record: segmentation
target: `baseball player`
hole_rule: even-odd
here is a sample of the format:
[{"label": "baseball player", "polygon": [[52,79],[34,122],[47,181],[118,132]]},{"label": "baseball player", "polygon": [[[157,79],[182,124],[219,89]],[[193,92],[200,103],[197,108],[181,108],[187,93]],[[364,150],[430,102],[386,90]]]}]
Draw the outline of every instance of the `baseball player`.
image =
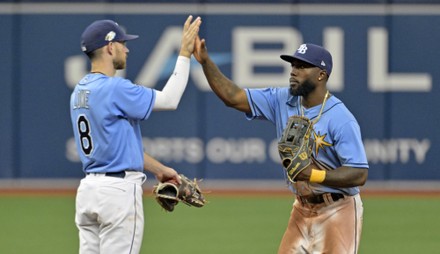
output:
[{"label": "baseball player", "polygon": [[146,178],[143,169],[152,172],[160,182],[171,180],[181,182],[176,171],[162,164],[143,151],[140,122],[147,119],[153,110],[172,110],[176,109],[187,84],[190,66],[190,58],[194,48],[195,39],[202,19],[189,16],[184,24],[180,52],[173,73],[161,92],[135,84],[124,78],[114,77],[116,70],[124,69],[129,51],[125,42],[138,38],[137,35],[126,34],[118,24],[111,20],[98,20],[89,25],[84,31],[81,37],[81,48],[91,61],[91,72],[84,76],[75,87],[70,100],[70,110],[75,140],[86,176],[81,181],[77,191],[75,221],[79,231],[80,253],[139,253],[143,236],[144,220],[142,198],[142,185]]},{"label": "baseball player", "polygon": [[245,113],[248,119],[262,119],[270,121],[275,125],[277,137],[281,137],[289,117],[295,115],[306,117],[314,122],[313,143],[313,163],[300,173],[294,181],[287,181],[296,198],[287,227],[278,250],[279,254],[317,253],[350,254],[357,253],[359,245],[362,224],[363,208],[358,187],[366,182],[368,171],[368,164],[361,137],[360,128],[355,118],[341,101],[327,90],[326,85],[332,70],[332,57],[326,49],[313,44],[303,44],[291,55],[282,55],[281,58],[291,64],[290,87],[258,89],[242,89],[223,75],[208,54],[205,41],[197,38],[194,55],[201,65],[211,88],[226,105]]}]

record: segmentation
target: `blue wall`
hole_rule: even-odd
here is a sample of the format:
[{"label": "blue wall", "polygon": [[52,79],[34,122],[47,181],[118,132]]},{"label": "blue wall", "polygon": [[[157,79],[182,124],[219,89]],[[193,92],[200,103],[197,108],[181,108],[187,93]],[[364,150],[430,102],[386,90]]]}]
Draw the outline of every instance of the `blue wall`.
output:
[{"label": "blue wall", "polygon": [[[112,18],[127,28],[130,33],[139,34],[141,38],[127,44],[131,51],[125,76],[147,86],[161,89],[172,71],[180,43],[179,30],[188,13],[204,18],[200,35],[206,39],[211,55],[225,74],[244,87],[286,86],[290,67],[279,59],[278,55],[292,52],[303,42],[311,42],[328,47],[335,57],[335,67],[329,85],[333,93],[344,101],[359,121],[370,163],[370,179],[440,180],[438,149],[440,115],[436,109],[440,107],[438,45],[440,38],[440,6],[433,1],[419,1],[417,5],[405,5],[414,1],[383,1],[375,0],[366,5],[347,4],[367,1],[333,1],[342,5],[321,5],[318,0],[314,5],[291,4],[302,1],[252,1],[256,3],[273,3],[259,8],[249,4],[228,5],[224,6],[216,3],[232,1],[173,1],[171,5],[149,4],[133,1],[137,5],[119,4],[115,1],[65,5],[30,2],[0,1],[0,60],[0,74],[2,78],[0,94],[1,117],[0,132],[0,178],[75,178],[83,176],[72,140],[72,133],[69,115],[69,97],[73,86],[88,69],[87,58],[80,52],[79,37],[84,28],[95,19]],[[199,65],[192,61],[190,81],[177,112],[156,112],[142,125],[146,150],[163,162],[188,175],[210,179],[271,179],[283,177],[275,144],[275,128],[268,122],[245,120],[244,115],[226,107],[208,88]]]}]

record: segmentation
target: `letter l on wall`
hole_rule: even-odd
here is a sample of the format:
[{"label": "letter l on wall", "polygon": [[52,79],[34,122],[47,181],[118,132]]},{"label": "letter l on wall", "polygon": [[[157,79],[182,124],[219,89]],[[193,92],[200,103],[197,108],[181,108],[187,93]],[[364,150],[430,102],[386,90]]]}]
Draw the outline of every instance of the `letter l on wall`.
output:
[{"label": "letter l on wall", "polygon": [[388,33],[384,28],[376,27],[368,30],[368,86],[372,92],[427,92],[431,91],[432,85],[432,79],[431,75],[424,73],[409,74],[407,73],[388,73],[388,58],[389,54],[388,49]]}]

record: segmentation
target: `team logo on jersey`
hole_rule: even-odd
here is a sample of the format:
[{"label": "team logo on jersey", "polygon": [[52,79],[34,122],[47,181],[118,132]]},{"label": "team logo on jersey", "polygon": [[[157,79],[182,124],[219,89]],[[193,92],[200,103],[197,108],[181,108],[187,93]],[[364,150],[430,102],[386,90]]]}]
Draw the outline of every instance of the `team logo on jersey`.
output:
[{"label": "team logo on jersey", "polygon": [[315,151],[315,155],[317,158],[320,149],[324,150],[326,146],[327,147],[331,147],[333,145],[324,140],[327,134],[320,135],[319,131],[318,133],[314,132],[314,137]]},{"label": "team logo on jersey", "polygon": [[297,52],[301,54],[305,54],[308,48],[307,48],[306,44],[304,44],[300,45],[300,46],[297,51]]},{"label": "team logo on jersey", "polygon": [[114,31],[110,31],[105,37],[106,42],[107,41],[111,41],[115,38],[116,34]]}]

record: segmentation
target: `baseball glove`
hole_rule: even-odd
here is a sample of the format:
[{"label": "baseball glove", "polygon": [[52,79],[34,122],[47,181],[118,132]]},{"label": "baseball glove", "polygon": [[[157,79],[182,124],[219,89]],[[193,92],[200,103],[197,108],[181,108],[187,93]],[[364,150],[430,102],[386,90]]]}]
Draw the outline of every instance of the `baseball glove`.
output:
[{"label": "baseball glove", "polygon": [[159,205],[167,211],[172,212],[174,208],[180,201],[184,203],[189,206],[199,207],[203,207],[205,205],[206,201],[197,183],[196,178],[192,181],[182,174],[180,174],[181,182],[183,183],[179,184],[174,182],[170,182],[160,183],[154,187],[153,192]]},{"label": "baseball glove", "polygon": [[175,183],[168,182],[164,182],[166,183],[159,183],[158,185],[154,186],[153,192],[156,196],[156,200],[162,208],[169,212],[172,212],[179,201],[177,197],[178,192],[178,188]]},{"label": "baseball glove", "polygon": [[308,118],[300,116],[292,116],[288,119],[288,123],[278,144],[279,153],[288,178],[291,182],[295,182],[296,176],[311,164],[311,155],[312,149],[311,134],[313,130],[313,123]]}]

